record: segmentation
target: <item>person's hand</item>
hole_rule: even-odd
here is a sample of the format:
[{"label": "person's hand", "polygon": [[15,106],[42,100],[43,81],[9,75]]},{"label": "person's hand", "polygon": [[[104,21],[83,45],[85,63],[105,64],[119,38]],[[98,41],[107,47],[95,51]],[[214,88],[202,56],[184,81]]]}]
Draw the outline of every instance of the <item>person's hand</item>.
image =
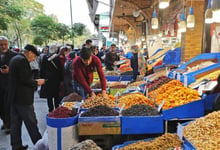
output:
[{"label": "person's hand", "polygon": [[37,83],[39,86],[45,84],[45,79],[39,79],[38,78]]},{"label": "person's hand", "polygon": [[113,61],[115,62],[112,64],[117,65],[117,61]]},{"label": "person's hand", "polygon": [[1,68],[0,70],[2,74],[8,74],[9,72],[9,68],[6,64],[5,66],[4,64],[5,68]]},{"label": "person's hand", "polygon": [[90,95],[91,99],[94,99],[96,96],[97,95],[93,92],[91,92]]},{"label": "person's hand", "polygon": [[102,95],[104,98],[108,98],[108,95],[106,94],[106,90],[102,90]]}]

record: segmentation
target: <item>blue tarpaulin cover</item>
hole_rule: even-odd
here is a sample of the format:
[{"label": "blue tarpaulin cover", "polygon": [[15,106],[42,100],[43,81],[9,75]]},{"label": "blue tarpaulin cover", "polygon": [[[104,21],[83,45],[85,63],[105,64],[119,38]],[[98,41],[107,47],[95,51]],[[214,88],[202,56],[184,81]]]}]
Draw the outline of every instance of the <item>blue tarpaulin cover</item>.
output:
[{"label": "blue tarpaulin cover", "polygon": [[179,65],[181,60],[181,47],[179,47],[173,50],[170,50],[168,51],[163,59],[163,64],[168,65]]}]

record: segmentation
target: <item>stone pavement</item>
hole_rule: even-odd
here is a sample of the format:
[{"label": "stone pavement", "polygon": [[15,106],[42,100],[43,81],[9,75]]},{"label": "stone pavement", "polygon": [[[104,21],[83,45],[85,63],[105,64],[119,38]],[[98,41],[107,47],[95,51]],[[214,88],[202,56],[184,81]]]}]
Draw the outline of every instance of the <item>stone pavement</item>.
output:
[{"label": "stone pavement", "polygon": [[[46,129],[46,119],[45,117],[48,112],[47,102],[46,99],[42,99],[38,96],[37,92],[35,92],[34,103],[35,112],[37,117],[39,130],[43,137],[44,132]],[[11,150],[10,141],[10,135],[5,135],[3,131],[1,129],[0,131],[0,150]],[[28,150],[33,150],[33,145],[32,143],[29,135],[24,124],[22,126],[22,137],[23,145],[27,145],[29,146]],[[0,126],[2,126],[2,122],[0,119]]]}]

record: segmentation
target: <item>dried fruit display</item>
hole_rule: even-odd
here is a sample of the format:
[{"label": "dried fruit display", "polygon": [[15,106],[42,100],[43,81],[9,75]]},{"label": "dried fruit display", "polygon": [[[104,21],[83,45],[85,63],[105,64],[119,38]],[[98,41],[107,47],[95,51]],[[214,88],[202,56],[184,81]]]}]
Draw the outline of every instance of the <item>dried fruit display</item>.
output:
[{"label": "dried fruit display", "polygon": [[93,140],[88,139],[88,140],[83,141],[72,146],[69,150],[103,150],[98,146],[97,145]]},{"label": "dried fruit display", "polygon": [[128,85],[128,87],[138,87],[143,84],[146,84],[146,81],[138,81],[134,82]]},{"label": "dried fruit display", "polygon": [[112,88],[126,88],[127,86],[127,84],[119,82],[112,82],[114,83],[109,83],[109,87]]},{"label": "dried fruit display", "polygon": [[198,92],[195,90],[189,88],[183,87],[182,83],[179,81],[177,80],[173,80],[161,86],[161,87],[156,90],[149,93],[149,96],[154,99],[156,98],[156,102],[157,104],[161,104],[164,99],[165,101],[165,105],[164,103],[163,108],[164,110],[179,106],[193,101],[201,99]]},{"label": "dried fruit display", "polygon": [[204,117],[196,119],[194,122],[190,122],[185,128],[184,126],[184,137],[185,137],[194,145],[196,149],[201,150],[219,150],[220,148],[220,111],[215,112],[211,113]]},{"label": "dried fruit display", "polygon": [[67,96],[63,98],[62,102],[71,102],[76,101],[80,102],[83,98],[83,97],[74,92],[72,93],[71,93]]},{"label": "dried fruit display", "polygon": [[107,76],[119,76],[121,74],[119,72],[115,71],[106,71],[105,74]]},{"label": "dried fruit display", "polygon": [[146,83],[146,88],[148,88],[148,92],[150,92],[157,89],[158,88],[164,84],[170,82],[168,81],[174,80],[165,76],[162,76],[158,78],[147,84]]},{"label": "dried fruit display", "polygon": [[159,113],[156,108],[154,108],[148,105],[144,105],[140,104],[138,105],[134,105],[129,108],[122,111],[122,116],[155,116],[159,115]]},{"label": "dried fruit display", "polygon": [[155,107],[154,102],[150,100],[142,94],[136,93],[130,93],[132,94],[127,94],[120,97],[119,100],[119,107],[121,107],[125,104],[124,110],[125,109],[129,108],[134,105],[141,104],[148,105],[152,107]]},{"label": "dried fruit display", "polygon": [[59,107],[54,110],[55,111],[50,112],[47,116],[53,118],[66,118],[74,116],[77,114],[77,111],[75,111],[74,107],[73,110],[69,110],[68,108],[61,106],[59,106]]},{"label": "dried fruit display", "polygon": [[101,95],[102,94],[98,95],[94,98],[88,97],[85,101],[81,106],[83,108],[91,108],[95,106],[102,105],[106,105],[112,108],[115,108],[117,106],[115,101],[115,97],[111,95],[108,95],[107,99],[106,97],[102,97]]},{"label": "dried fruit display", "polygon": [[68,108],[70,110],[72,110],[73,106],[74,108],[75,102],[64,102],[63,101],[62,106]]},{"label": "dried fruit display", "polygon": [[181,148],[182,147],[182,143],[179,138],[176,134],[167,133],[163,135],[154,139],[153,141],[139,141],[136,143],[130,144],[124,147],[119,149],[120,150],[165,150],[177,148]]},{"label": "dried fruit display", "polygon": [[102,105],[98,105],[100,106],[96,106],[89,109],[81,114],[81,117],[85,117],[98,116],[118,116],[119,114],[120,113],[115,110],[105,105],[104,106]]}]

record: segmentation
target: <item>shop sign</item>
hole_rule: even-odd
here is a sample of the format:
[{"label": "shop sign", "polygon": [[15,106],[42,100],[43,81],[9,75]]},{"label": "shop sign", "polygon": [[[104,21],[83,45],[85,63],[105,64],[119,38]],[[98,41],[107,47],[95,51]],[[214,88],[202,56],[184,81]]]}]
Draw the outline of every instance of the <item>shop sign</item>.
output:
[{"label": "shop sign", "polygon": [[101,26],[100,29],[101,32],[109,32],[109,26]]}]

